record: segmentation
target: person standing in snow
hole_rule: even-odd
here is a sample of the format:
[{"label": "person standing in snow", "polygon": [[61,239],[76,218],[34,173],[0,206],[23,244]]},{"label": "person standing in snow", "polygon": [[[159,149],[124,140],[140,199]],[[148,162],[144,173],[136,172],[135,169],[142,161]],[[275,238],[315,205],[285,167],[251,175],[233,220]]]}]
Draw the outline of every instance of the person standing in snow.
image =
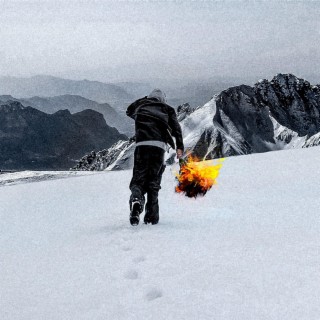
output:
[{"label": "person standing in snow", "polygon": [[[135,138],[136,142],[134,154],[134,162],[133,175],[130,184],[131,195],[129,200],[130,210],[130,223],[133,225],[139,225],[139,217],[144,208],[145,198],[145,194],[147,194],[147,201],[145,209],[144,223],[158,224],[159,218],[159,214],[158,193],[160,189],[162,175],[165,169],[164,158],[164,154],[168,147],[168,143],[174,150],[176,147],[177,158],[182,158],[184,148],[181,128],[174,109],[166,103],[166,95],[159,89],[154,89],[149,95],[134,102],[127,108],[126,115],[135,120]],[[176,146],[172,137],[173,135],[176,140]]]}]

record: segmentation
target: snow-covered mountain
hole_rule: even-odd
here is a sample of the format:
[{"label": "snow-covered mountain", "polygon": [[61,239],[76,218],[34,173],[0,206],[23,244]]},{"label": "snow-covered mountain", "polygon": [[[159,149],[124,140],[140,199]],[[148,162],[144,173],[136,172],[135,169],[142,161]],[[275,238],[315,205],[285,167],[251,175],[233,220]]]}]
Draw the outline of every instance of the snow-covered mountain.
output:
[{"label": "snow-covered mountain", "polygon": [[243,154],[247,154],[292,148],[308,147],[317,143],[317,135],[320,131],[320,109],[319,86],[311,86],[309,82],[289,74],[279,74],[270,81],[261,79],[254,87],[242,85],[223,91],[202,107],[196,110],[181,122],[185,138],[186,146],[194,151],[199,157],[208,159]]},{"label": "snow-covered mountain", "polygon": [[[165,171],[159,196],[160,220],[158,225],[140,225],[134,228],[129,225],[129,186],[132,170],[89,173],[85,176],[13,185],[0,187],[1,206],[0,213],[0,318],[4,320],[47,320],[96,320],[100,319],[129,320],[213,320],[319,320],[320,308],[319,264],[320,223],[319,208],[320,147],[307,149],[289,150],[229,158],[225,161],[216,185],[202,198],[190,199],[174,192],[175,177],[169,166]],[[22,178],[27,174],[10,174],[10,180]],[[38,173],[34,173],[34,180],[39,180]],[[27,181],[32,181],[31,172]]]},{"label": "snow-covered mountain", "polygon": [[[316,146],[320,144],[320,86],[313,86],[307,81],[290,74],[278,74],[271,81],[261,80],[252,87],[246,85],[242,85],[230,88],[213,97],[209,102],[200,107],[192,107],[188,104],[180,105],[177,110],[178,116],[182,129],[186,149],[192,150],[195,155],[203,159],[210,159],[244,154],[248,154],[278,150]],[[133,154],[132,149],[135,144],[123,144],[119,143],[110,148],[108,152],[113,154],[117,153],[118,157],[114,159],[115,167],[126,169],[133,163],[127,159]],[[106,164],[100,168],[106,168],[114,162]],[[172,155],[167,158],[172,160]]]},{"label": "snow-covered mountain", "polygon": [[133,167],[133,157],[135,141],[132,137],[131,139],[127,140],[120,140],[114,144],[109,148],[98,152],[93,154],[91,153],[85,155],[78,161],[77,165],[72,168],[72,170],[83,171],[101,171],[106,169],[109,170],[119,170],[128,169]]}]

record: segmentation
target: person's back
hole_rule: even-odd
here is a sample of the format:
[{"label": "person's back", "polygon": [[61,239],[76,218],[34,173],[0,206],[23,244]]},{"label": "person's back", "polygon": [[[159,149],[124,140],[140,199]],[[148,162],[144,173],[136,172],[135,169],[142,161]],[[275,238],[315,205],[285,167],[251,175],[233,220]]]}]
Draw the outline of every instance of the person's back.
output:
[{"label": "person's back", "polygon": [[144,203],[144,195],[147,193],[146,213],[144,219],[144,223],[158,224],[159,218],[158,194],[160,187],[162,175],[165,169],[164,160],[164,153],[167,148],[167,144],[175,148],[174,142],[171,135],[176,138],[177,150],[177,156],[181,157],[184,149],[181,128],[177,120],[175,110],[170,106],[166,104],[165,95],[160,89],[154,89],[148,97],[145,97],[136,101],[129,106],[127,110],[127,115],[135,120],[136,143],[136,147],[134,155],[134,161],[133,176],[130,184],[130,188],[132,193],[130,199],[130,221],[133,226],[139,224],[139,214],[143,211]]},{"label": "person's back", "polygon": [[153,140],[166,142],[164,138],[165,138],[165,132],[168,126],[168,113],[166,105],[160,102],[155,98],[145,98],[141,103],[135,119],[135,124],[136,142],[139,143],[139,142]]}]

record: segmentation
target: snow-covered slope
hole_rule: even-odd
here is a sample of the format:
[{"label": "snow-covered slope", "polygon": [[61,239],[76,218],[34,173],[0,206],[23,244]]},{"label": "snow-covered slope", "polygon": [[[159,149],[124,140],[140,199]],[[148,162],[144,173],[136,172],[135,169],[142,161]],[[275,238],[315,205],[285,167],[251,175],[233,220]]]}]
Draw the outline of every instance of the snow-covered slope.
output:
[{"label": "snow-covered slope", "polygon": [[228,158],[224,163],[218,183],[205,197],[194,200],[174,193],[174,175],[167,168],[160,193],[160,222],[157,226],[143,225],[131,227],[128,221],[128,202],[131,171],[102,172],[86,176],[1,187],[0,226],[0,319],[52,319],[117,319],[165,319],[274,320],[318,320],[320,315],[319,256],[320,231],[319,208],[320,147],[310,148]]},{"label": "snow-covered slope", "polygon": [[3,186],[13,185],[17,184],[42,181],[59,179],[72,177],[73,176],[80,176],[93,174],[96,172],[84,171],[86,172],[80,171],[82,172],[76,171],[17,171],[19,172],[5,173],[0,173],[0,187]]},{"label": "snow-covered slope", "polygon": [[90,153],[82,157],[79,161],[77,165],[72,168],[72,170],[79,171],[88,171],[117,170],[121,170],[128,169],[133,167],[134,159],[135,142],[133,138],[128,140],[120,140],[110,147],[110,148],[102,150],[95,154]]}]

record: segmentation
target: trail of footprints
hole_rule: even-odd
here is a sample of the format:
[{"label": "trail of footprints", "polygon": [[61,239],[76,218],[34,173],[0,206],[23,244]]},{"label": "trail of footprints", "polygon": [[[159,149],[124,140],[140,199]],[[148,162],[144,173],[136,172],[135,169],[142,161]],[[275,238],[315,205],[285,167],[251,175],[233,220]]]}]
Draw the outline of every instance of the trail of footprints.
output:
[{"label": "trail of footprints", "polygon": [[[148,301],[152,301],[156,299],[161,298],[163,295],[162,290],[161,290],[157,288],[152,288],[148,290],[147,290],[144,296],[145,296],[146,300]],[[139,279],[139,272],[136,270],[132,268],[132,269],[127,270],[124,275],[124,278],[128,280],[135,280]],[[138,264],[143,262],[146,260],[145,256],[140,255],[132,259],[133,264]],[[125,252],[129,252],[134,248],[131,246],[126,243],[126,244],[122,246],[122,250]],[[130,238],[126,237],[121,238],[126,242],[130,240]]]}]

